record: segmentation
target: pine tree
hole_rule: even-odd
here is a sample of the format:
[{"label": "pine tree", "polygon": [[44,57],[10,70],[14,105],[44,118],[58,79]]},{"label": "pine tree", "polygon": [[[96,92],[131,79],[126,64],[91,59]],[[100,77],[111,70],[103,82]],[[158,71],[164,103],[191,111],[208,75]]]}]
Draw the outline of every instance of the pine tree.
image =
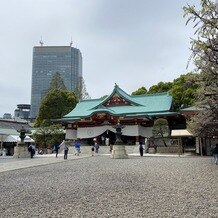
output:
[{"label": "pine tree", "polygon": [[54,73],[54,74],[50,83],[50,85],[49,90],[60,89],[66,90],[66,87],[62,78],[61,77],[60,73],[58,72]]},{"label": "pine tree", "polygon": [[90,96],[86,89],[85,81],[83,77],[79,77],[77,86],[75,92],[76,95],[79,100],[90,99]]}]

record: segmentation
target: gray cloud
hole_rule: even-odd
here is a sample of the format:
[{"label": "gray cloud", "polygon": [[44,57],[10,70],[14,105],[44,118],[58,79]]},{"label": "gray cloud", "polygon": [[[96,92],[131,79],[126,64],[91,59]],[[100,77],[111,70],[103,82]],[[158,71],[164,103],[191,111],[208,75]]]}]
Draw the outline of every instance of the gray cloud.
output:
[{"label": "gray cloud", "polygon": [[[30,103],[31,88],[32,54],[33,46],[38,45],[41,35],[46,45],[69,45],[72,36],[74,46],[79,48],[83,55],[83,72],[88,91],[93,98],[100,97],[111,92],[115,81],[122,88],[129,93],[143,86],[149,87],[154,84],[160,81],[171,81],[183,73],[187,73],[186,64],[189,56],[190,38],[193,34],[192,26],[185,26],[186,21],[183,17],[182,7],[187,4],[185,0],[145,0],[52,0],[1,0],[0,5],[1,10],[0,17],[0,24],[1,28],[0,41],[0,70],[1,74],[0,87],[1,98],[0,99],[0,117],[6,112],[12,113],[18,103]],[[188,0],[189,4],[199,5],[199,0]]]}]

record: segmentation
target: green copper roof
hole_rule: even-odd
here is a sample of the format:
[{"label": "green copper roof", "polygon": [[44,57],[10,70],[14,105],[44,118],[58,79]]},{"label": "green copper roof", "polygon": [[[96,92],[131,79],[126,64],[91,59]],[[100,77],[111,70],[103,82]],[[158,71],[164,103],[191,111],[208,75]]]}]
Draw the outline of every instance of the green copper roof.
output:
[{"label": "green copper roof", "polygon": [[0,128],[0,129],[0,135],[17,135],[21,134],[19,132],[18,133],[16,129]]},{"label": "green copper roof", "polygon": [[[121,89],[116,84],[111,94],[107,97],[103,99],[93,99],[80,101],[72,111],[68,114],[63,117],[62,120],[67,120],[71,119],[74,120],[83,118],[91,116],[96,113],[102,113],[104,112],[116,116],[125,116],[142,115],[149,116],[161,114],[168,114],[171,108],[172,102],[172,97],[167,93],[160,93],[143,95],[133,96],[129,95]],[[129,103],[129,105],[123,105],[105,106],[104,104],[110,100],[115,94]]]}]

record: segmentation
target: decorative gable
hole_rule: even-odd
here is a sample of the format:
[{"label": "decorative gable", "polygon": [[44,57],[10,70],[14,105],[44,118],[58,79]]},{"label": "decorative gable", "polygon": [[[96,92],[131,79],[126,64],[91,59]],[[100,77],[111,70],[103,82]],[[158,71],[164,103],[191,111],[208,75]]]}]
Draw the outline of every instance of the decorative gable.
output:
[{"label": "decorative gable", "polygon": [[103,104],[103,105],[108,107],[109,106],[120,106],[127,105],[131,105],[131,103],[127,101],[123,98],[121,97],[116,93],[110,98],[110,99]]}]

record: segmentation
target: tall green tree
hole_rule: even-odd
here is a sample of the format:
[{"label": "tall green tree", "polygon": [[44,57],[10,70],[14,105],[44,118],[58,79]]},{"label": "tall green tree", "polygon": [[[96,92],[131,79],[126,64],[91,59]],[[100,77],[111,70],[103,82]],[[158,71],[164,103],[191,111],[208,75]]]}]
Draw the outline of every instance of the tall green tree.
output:
[{"label": "tall green tree", "polygon": [[142,95],[147,93],[147,90],[144,86],[142,87],[137,90],[131,93],[133,94],[130,95]]},{"label": "tall green tree", "polygon": [[57,73],[54,73],[51,81],[50,84],[49,90],[60,89],[66,90],[66,87],[62,78],[59,72],[55,72]]},{"label": "tall green tree", "polygon": [[78,100],[74,93],[66,90],[58,89],[53,89],[55,90],[50,90],[42,100],[41,103],[39,110],[39,113],[36,119],[35,126],[35,127],[44,126],[48,126],[52,123],[48,122],[52,119],[58,119],[70,112],[76,105],[78,101]]},{"label": "tall green tree", "polygon": [[188,17],[187,24],[193,21],[195,30],[196,39],[191,40],[192,48],[191,46],[192,53],[192,57],[196,66],[196,70],[199,74],[199,87],[198,93],[197,106],[202,108],[193,119],[190,124],[191,129],[195,134],[203,137],[212,136],[216,134],[218,123],[218,56],[218,13],[214,1],[208,0],[201,0],[200,3],[201,6],[199,10],[194,6],[187,5],[184,9],[184,16]]},{"label": "tall green tree", "polygon": [[44,148],[52,148],[52,145],[56,144],[60,144],[64,139],[64,135],[65,136],[63,127],[60,125],[55,125],[45,126],[41,125],[43,126],[39,127],[33,135],[33,137],[35,141],[37,147]]},{"label": "tall green tree", "polygon": [[168,92],[172,95],[173,99],[173,106],[174,110],[178,111],[181,107],[190,106],[194,105],[196,101],[196,94],[198,87],[199,86],[197,82],[199,75],[196,73],[190,72],[190,73],[182,75],[177,78],[172,82],[160,82],[156,85],[154,85],[150,87],[148,93],[145,87],[142,87],[132,93],[132,95],[137,95],[144,94],[149,93],[147,94],[155,93]]},{"label": "tall green tree", "polygon": [[192,106],[195,104],[196,100],[196,93],[198,89],[197,78],[198,80],[198,74],[194,73],[189,73],[181,76],[173,81],[171,89],[169,90],[169,94],[171,94],[173,98],[173,102],[174,110],[178,111],[181,107],[185,107]]},{"label": "tall green tree", "polygon": [[76,89],[75,88],[75,93],[77,97],[79,100],[90,99],[90,96],[86,89],[85,81],[83,77],[79,77]]},{"label": "tall green tree", "polygon": [[168,92],[172,87],[172,82],[160,82],[156,85],[154,85],[150,87],[148,93],[153,93]]}]

